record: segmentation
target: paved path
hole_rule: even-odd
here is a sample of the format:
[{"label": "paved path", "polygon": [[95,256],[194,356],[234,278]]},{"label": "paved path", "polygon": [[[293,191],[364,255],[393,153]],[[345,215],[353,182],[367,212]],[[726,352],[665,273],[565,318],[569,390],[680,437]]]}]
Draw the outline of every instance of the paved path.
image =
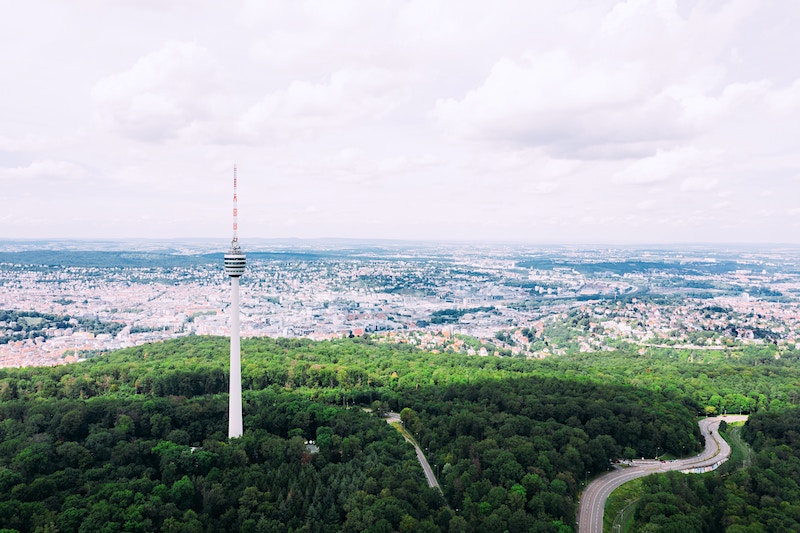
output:
[{"label": "paved path", "polygon": [[[417,457],[422,467],[428,483],[430,487],[437,488],[441,494],[441,489],[437,480],[426,458],[418,444],[411,437],[403,427],[400,431],[404,438],[414,446]],[[399,413],[389,412],[386,419],[388,424],[400,423],[402,428],[402,423]]]},{"label": "paved path", "polygon": [[697,473],[715,468],[730,456],[731,450],[727,442],[718,435],[718,428],[721,421],[734,422],[746,420],[747,415],[728,415],[730,416],[701,419],[699,423],[702,433],[705,438],[705,450],[696,457],[663,463],[655,460],[634,461],[632,467],[612,471],[595,478],[584,490],[578,508],[578,533],[602,533],[604,509],[606,500],[615,489],[630,480],[656,473],[679,470],[689,473]]}]

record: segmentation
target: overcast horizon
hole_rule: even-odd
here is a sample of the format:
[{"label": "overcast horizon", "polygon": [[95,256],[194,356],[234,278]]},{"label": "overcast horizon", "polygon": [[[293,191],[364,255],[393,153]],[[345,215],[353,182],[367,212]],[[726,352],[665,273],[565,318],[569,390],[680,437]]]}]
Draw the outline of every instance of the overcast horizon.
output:
[{"label": "overcast horizon", "polygon": [[800,5],[793,2],[645,0],[581,2],[506,1],[490,5],[474,1],[217,2],[180,0],[160,2],[76,0],[6,3],[0,27],[3,91],[0,125],[0,239],[77,239],[81,240],[231,238],[232,165],[239,166],[240,239],[329,239],[621,245],[766,243],[800,244],[800,65],[793,56],[800,47]]}]

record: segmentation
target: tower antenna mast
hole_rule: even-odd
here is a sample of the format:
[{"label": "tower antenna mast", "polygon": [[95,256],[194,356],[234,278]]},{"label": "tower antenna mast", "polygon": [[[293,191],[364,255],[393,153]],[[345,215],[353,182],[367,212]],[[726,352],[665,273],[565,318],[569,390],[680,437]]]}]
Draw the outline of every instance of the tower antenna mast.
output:
[{"label": "tower antenna mast", "polygon": [[233,234],[232,243],[238,243],[238,207],[237,184],[237,168],[234,164],[233,172],[234,176],[233,177]]}]

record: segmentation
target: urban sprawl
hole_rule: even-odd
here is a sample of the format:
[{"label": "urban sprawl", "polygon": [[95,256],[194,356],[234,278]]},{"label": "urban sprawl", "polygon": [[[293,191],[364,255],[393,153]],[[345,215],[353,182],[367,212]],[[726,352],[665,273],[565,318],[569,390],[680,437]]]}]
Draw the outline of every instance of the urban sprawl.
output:
[{"label": "urban sprawl", "polygon": [[[318,340],[365,335],[377,342],[410,344],[427,350],[489,356],[540,358],[576,351],[597,352],[632,346],[639,351],[664,346],[689,350],[731,350],[770,345],[776,357],[783,351],[800,349],[800,263],[798,250],[716,250],[533,248],[506,246],[428,245],[395,244],[380,246],[305,246],[301,249],[271,246],[248,250],[248,270],[242,278],[242,336],[299,337]],[[86,358],[106,351],[186,335],[228,335],[230,282],[223,272],[221,255],[187,251],[104,251],[99,266],[93,262],[98,252],[53,249],[52,243],[37,249],[0,248],[0,366],[10,367],[59,364]]]}]

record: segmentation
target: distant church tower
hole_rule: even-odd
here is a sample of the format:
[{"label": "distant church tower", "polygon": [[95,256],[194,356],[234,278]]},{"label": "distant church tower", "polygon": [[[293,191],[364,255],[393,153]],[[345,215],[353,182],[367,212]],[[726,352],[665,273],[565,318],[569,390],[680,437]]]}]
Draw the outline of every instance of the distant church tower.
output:
[{"label": "distant church tower", "polygon": [[230,361],[229,416],[229,438],[241,437],[243,433],[241,371],[240,336],[240,300],[239,277],[245,272],[246,258],[238,243],[237,171],[234,165],[233,226],[233,236],[230,249],[224,256],[224,265],[226,274],[231,278],[232,297],[231,302]]}]

